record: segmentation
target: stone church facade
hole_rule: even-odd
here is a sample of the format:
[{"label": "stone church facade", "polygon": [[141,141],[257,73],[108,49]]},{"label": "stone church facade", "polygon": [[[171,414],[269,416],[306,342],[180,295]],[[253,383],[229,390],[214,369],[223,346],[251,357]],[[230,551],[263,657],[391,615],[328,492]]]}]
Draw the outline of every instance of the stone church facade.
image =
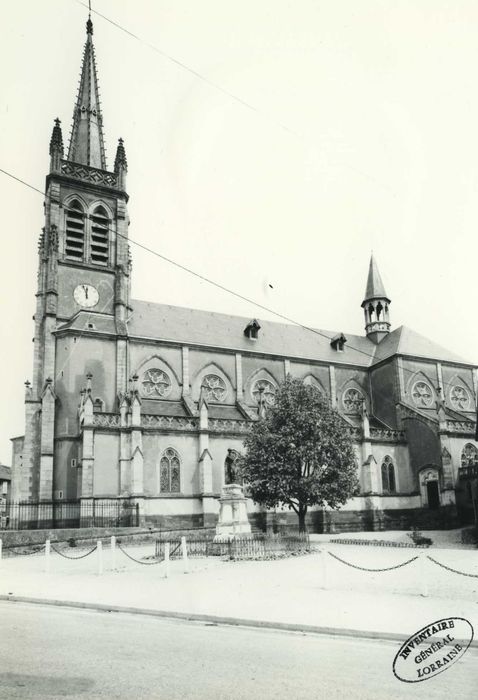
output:
[{"label": "stone church facade", "polygon": [[[391,331],[390,304],[375,261],[371,258],[364,302],[365,336],[319,331],[277,323],[131,299],[131,262],[128,241],[127,163],[124,145],[119,139],[113,171],[107,169],[103,141],[103,127],[93,43],[93,26],[89,19],[69,149],[65,155],[60,121],[55,120],[50,145],[50,168],[46,180],[44,229],[40,237],[33,376],[25,391],[25,436],[13,440],[13,498],[34,501],[76,499],[129,498],[138,505],[145,522],[177,527],[211,525],[216,520],[226,461],[242,451],[244,435],[273,401],[277,386],[288,374],[316,386],[339,411],[355,442],[361,493],[339,511],[313,511],[308,515],[313,529],[363,529],[456,524],[458,516],[471,513],[476,482],[461,479],[466,468],[477,463],[478,449],[474,439],[477,389],[475,367],[404,326]],[[250,502],[250,517],[260,525],[274,517],[282,520],[294,514],[266,514]]]}]

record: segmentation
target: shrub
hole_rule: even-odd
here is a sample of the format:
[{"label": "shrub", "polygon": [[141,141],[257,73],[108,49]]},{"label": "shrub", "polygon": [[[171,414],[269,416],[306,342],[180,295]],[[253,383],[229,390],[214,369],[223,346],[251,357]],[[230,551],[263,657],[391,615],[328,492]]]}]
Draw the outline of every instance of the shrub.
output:
[{"label": "shrub", "polygon": [[414,526],[408,536],[412,540],[415,545],[423,545],[430,546],[432,543],[432,539],[428,537],[423,536],[416,526]]}]

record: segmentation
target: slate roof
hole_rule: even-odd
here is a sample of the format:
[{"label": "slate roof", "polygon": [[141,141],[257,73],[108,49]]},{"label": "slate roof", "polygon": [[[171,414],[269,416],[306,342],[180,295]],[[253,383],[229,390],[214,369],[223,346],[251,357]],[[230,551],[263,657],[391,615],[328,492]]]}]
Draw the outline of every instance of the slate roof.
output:
[{"label": "slate roof", "polygon": [[242,317],[182,307],[132,300],[133,314],[128,326],[130,336],[151,337],[166,341],[194,344],[247,352],[255,352],[291,358],[317,359],[327,362],[350,364],[367,367],[375,350],[375,344],[367,338],[348,334],[344,352],[336,352],[330,345],[330,341],[338,331],[320,331],[312,332],[299,326],[268,321],[260,319],[261,329],[257,340],[248,339],[244,334],[244,330],[253,317]]},{"label": "slate roof", "polygon": [[[133,313],[128,324],[129,337],[152,338],[163,341],[233,350],[240,352],[254,352],[294,359],[313,360],[340,365],[345,364],[366,368],[398,354],[447,362],[476,366],[404,325],[392,331],[378,346],[366,337],[346,333],[347,341],[342,352],[333,349],[329,342],[342,331],[312,330],[290,324],[274,322],[260,319],[260,330],[257,340],[247,338],[243,331],[253,318],[231,315],[177,306],[132,300]],[[81,311],[60,327],[59,331],[67,329],[85,332],[87,323],[93,323],[95,331],[113,334],[117,332],[115,321],[110,315]]]},{"label": "slate roof", "polygon": [[397,354],[413,356],[421,358],[425,358],[448,362],[464,364],[472,364],[461,357],[446,349],[420,334],[405,326],[400,326],[383,339],[376,348],[374,361],[375,363]]},{"label": "slate roof", "polygon": [[248,339],[243,333],[251,318],[162,304],[132,300],[133,312],[129,327],[129,336],[152,337],[162,340],[242,351],[277,355],[283,357],[315,360],[337,364],[350,364],[366,368],[396,354],[413,356],[448,362],[472,365],[468,361],[405,326],[398,327],[377,345],[366,337],[348,334],[343,352],[337,352],[330,345],[330,341],[338,332],[314,329],[314,332],[302,327],[289,324],[260,320],[261,329],[257,340]]}]

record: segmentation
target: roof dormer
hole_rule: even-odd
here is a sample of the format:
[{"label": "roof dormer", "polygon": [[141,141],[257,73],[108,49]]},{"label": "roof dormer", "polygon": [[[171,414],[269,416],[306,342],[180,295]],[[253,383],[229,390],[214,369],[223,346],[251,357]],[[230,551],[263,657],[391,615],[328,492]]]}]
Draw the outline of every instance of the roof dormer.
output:
[{"label": "roof dormer", "polygon": [[258,338],[259,331],[261,327],[257,319],[252,319],[247,325],[244,330],[244,335],[248,338],[252,340],[257,340]]},{"label": "roof dormer", "polygon": [[344,347],[346,342],[347,342],[347,339],[343,333],[340,333],[336,335],[331,339],[330,344],[335,351],[342,352],[344,351]]}]

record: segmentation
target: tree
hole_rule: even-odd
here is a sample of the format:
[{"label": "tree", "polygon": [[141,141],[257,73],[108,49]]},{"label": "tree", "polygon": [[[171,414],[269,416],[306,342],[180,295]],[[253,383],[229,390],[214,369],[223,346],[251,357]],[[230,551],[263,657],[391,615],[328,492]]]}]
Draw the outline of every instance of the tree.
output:
[{"label": "tree", "polygon": [[276,393],[274,405],[269,407],[265,415],[254,424],[244,443],[246,451],[239,463],[241,474],[248,486],[249,493],[255,502],[269,508],[283,505],[295,511],[298,516],[300,533],[305,531],[305,518],[309,507],[316,505],[337,508],[358,492],[357,466],[352,442],[346,423],[317,388],[305,384],[299,380],[288,377]]}]

